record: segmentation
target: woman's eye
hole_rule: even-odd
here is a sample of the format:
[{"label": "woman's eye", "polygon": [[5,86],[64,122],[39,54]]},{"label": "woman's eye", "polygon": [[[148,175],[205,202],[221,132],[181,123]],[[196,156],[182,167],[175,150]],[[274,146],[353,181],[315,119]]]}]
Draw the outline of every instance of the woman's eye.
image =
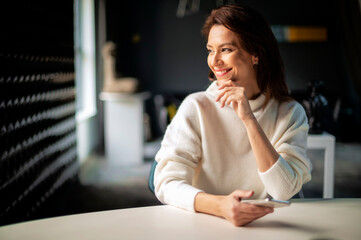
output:
[{"label": "woman's eye", "polygon": [[207,51],[209,54],[214,52],[212,51],[214,50],[209,49],[207,49]]},{"label": "woman's eye", "polygon": [[224,48],[223,47],[222,52],[232,52],[232,49],[228,48]]}]

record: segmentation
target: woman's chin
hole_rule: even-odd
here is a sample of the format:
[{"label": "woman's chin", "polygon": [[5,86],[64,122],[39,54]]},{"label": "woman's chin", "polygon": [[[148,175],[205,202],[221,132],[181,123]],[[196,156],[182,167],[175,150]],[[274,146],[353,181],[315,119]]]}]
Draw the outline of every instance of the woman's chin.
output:
[{"label": "woman's chin", "polygon": [[222,84],[223,83],[230,80],[232,81],[236,81],[235,80],[228,78],[219,78],[221,79],[217,79],[218,83]]},{"label": "woman's chin", "polygon": [[217,80],[220,84],[221,83],[228,81],[229,79],[222,78],[218,78]]}]

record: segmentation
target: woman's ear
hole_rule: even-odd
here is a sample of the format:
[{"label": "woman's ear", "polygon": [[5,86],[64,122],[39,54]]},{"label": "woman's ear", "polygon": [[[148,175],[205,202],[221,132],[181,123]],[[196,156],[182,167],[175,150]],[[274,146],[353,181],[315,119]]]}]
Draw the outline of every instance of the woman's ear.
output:
[{"label": "woman's ear", "polygon": [[252,55],[252,61],[253,65],[257,65],[258,64],[258,60],[259,60],[257,56]]}]

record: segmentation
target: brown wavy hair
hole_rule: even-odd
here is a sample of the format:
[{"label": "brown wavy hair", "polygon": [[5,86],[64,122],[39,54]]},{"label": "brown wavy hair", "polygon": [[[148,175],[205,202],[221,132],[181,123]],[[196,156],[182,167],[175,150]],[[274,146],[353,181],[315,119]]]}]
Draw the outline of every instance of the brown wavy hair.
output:
[{"label": "brown wavy hair", "polygon": [[[289,90],[285,81],[284,66],[276,39],[268,24],[262,16],[262,15],[250,7],[238,4],[232,4],[219,7],[213,10],[206,20],[202,29],[202,35],[207,41],[209,33],[213,25],[222,25],[235,33],[242,47],[250,54],[258,57],[258,65],[254,65],[256,73],[258,86],[263,94],[266,96],[266,103],[272,98],[273,98],[281,102],[292,100],[289,94]],[[211,70],[209,74],[209,79],[214,81],[216,78]]]}]

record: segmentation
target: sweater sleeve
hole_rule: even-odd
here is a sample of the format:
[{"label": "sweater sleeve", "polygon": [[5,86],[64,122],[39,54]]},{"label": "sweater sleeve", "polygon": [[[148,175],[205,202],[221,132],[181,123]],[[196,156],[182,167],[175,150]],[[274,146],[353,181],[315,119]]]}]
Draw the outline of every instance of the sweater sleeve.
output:
[{"label": "sweater sleeve", "polygon": [[301,105],[296,102],[283,104],[279,111],[279,117],[274,136],[270,140],[275,149],[279,154],[279,158],[273,166],[265,172],[259,172],[260,177],[267,191],[273,198],[286,200],[289,199],[301,190],[303,184],[311,180],[311,172],[312,166],[310,161],[307,156],[306,150],[307,148],[308,120],[304,110]]},{"label": "sweater sleeve", "polygon": [[191,211],[194,211],[194,200],[197,193],[202,191],[192,186],[192,182],[194,174],[201,157],[201,143],[199,129],[199,120],[196,103],[188,98],[186,98],[181,105],[172,121],[166,131],[159,151],[156,156],[157,166],[155,172],[154,182],[155,188],[155,193],[157,197],[162,203],[171,205]]}]

